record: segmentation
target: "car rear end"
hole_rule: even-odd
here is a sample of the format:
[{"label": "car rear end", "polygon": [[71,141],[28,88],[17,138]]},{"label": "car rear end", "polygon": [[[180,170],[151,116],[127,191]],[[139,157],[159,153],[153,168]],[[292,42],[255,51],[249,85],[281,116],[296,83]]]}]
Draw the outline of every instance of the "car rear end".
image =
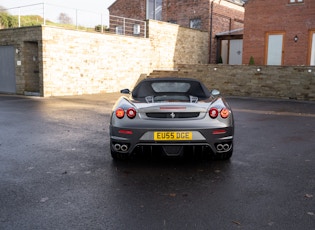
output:
[{"label": "car rear end", "polygon": [[161,148],[166,155],[172,156],[181,154],[183,149],[188,149],[199,152],[204,151],[217,155],[232,152],[233,146],[234,124],[232,113],[227,103],[221,98],[214,99],[213,101],[198,101],[198,103],[177,102],[145,103],[139,103],[123,98],[115,107],[112,116],[110,127],[111,150],[116,153],[129,155],[139,150],[144,151],[151,151],[157,147]]}]

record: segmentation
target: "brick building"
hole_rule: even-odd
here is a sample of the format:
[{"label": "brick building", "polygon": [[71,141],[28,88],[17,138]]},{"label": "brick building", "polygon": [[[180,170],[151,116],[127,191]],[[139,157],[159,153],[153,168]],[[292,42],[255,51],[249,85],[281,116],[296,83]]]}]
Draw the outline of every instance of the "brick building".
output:
[{"label": "brick building", "polygon": [[[209,47],[209,63],[216,63],[220,56],[230,56],[227,54],[222,54],[222,52],[228,52],[230,49],[221,49],[221,41],[226,40],[225,44],[229,45],[229,40],[234,39],[232,35],[230,37],[228,31],[243,28],[244,16],[244,1],[240,0],[132,0],[116,0],[109,8],[110,15],[142,20],[153,19],[177,24],[181,26],[209,32],[210,36]],[[224,37],[219,40],[217,35],[221,34],[225,32]],[[242,34],[239,35],[236,39],[242,39]],[[240,53],[240,58],[243,58]]]},{"label": "brick building", "polygon": [[245,20],[243,42],[244,40],[243,55],[243,63],[248,65],[251,55],[254,59],[256,65],[283,65],[287,66],[296,65],[315,65],[315,7],[314,0],[248,0],[245,6]]}]

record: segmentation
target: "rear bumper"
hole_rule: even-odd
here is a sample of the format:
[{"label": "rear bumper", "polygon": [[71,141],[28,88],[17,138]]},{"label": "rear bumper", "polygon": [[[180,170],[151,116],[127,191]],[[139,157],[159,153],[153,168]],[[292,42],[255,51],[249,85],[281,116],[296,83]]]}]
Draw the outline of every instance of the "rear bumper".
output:
[{"label": "rear bumper", "polygon": [[[216,129],[179,129],[160,129],[156,130],[142,129],[123,129],[118,127],[114,127],[110,126],[110,139],[111,147],[110,145],[112,151],[130,154],[136,149],[145,147],[164,146],[192,146],[204,148],[209,150],[215,154],[229,151],[233,147],[234,127],[228,127]],[[153,137],[154,131],[189,131],[193,133],[193,137],[192,140],[186,141],[155,141]]]}]

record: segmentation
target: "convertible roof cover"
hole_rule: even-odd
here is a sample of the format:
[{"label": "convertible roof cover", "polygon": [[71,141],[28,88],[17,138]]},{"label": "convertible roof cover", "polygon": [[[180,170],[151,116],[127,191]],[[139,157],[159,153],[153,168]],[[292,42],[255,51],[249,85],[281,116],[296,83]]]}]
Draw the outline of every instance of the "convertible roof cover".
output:
[{"label": "convertible roof cover", "polygon": [[148,96],[152,96],[170,93],[174,94],[178,93],[179,94],[184,94],[193,96],[197,97],[202,100],[204,100],[210,97],[210,93],[208,89],[204,86],[205,85],[196,79],[184,78],[166,77],[168,78],[150,78],[143,80],[136,86],[132,92],[132,97],[136,99],[140,99],[144,98]]}]

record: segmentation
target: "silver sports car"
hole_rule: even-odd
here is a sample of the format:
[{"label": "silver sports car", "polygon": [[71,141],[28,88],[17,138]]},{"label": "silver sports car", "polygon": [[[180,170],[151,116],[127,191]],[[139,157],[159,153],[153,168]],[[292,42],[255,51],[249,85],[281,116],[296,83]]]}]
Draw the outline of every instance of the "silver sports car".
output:
[{"label": "silver sports car", "polygon": [[113,108],[110,123],[110,148],[113,159],[123,159],[127,158],[132,154],[140,151],[145,154],[153,151],[165,154],[167,156],[180,156],[184,153],[209,153],[218,159],[227,160],[232,156],[233,150],[234,121],[231,109],[226,101],[220,96],[220,92],[216,90],[209,91],[200,81],[194,79],[169,77],[170,78],[148,78],[138,83],[132,91],[125,89],[121,90],[121,93],[126,94],[117,101]]}]

